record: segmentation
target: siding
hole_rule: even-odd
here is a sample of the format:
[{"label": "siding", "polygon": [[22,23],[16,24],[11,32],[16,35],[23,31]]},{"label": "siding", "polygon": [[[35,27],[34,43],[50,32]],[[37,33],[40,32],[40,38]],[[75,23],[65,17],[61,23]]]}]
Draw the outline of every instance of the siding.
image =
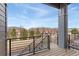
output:
[{"label": "siding", "polygon": [[5,4],[1,3],[0,4],[0,57],[2,55],[3,57],[6,53],[5,48],[6,48],[5,43],[6,43],[5,38]]}]

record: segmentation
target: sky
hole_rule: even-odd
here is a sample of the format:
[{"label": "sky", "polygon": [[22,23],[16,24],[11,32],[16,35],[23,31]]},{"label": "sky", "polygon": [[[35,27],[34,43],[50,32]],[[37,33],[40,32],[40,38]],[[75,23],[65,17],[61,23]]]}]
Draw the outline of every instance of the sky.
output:
[{"label": "sky", "polygon": [[[22,4],[19,3],[15,4],[14,2],[13,4],[11,3],[9,4],[8,5],[7,14],[8,20],[7,18],[7,23],[9,27],[14,26],[19,27],[23,27],[28,29],[29,28],[38,27],[42,27],[57,28],[58,26],[58,12],[59,10],[53,7],[51,7],[47,5],[39,3],[24,3],[26,4],[20,3]],[[68,7],[68,27],[71,28],[79,28],[79,4],[70,4]]]}]

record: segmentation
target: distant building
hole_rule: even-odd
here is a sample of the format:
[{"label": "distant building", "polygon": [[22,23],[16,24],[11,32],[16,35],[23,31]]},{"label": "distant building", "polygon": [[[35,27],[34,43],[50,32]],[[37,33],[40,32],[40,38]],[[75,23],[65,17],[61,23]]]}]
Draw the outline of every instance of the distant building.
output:
[{"label": "distant building", "polygon": [[12,29],[16,29],[16,35],[18,39],[20,36],[21,30],[22,30],[26,28],[14,27],[8,27],[8,28],[7,32],[11,32]]},{"label": "distant building", "polygon": [[[49,33],[56,34],[58,31],[58,29],[54,28],[38,28],[40,32],[41,33],[46,32],[44,33]],[[32,29],[28,29],[31,30],[36,31],[38,29],[36,28],[30,28]]]}]

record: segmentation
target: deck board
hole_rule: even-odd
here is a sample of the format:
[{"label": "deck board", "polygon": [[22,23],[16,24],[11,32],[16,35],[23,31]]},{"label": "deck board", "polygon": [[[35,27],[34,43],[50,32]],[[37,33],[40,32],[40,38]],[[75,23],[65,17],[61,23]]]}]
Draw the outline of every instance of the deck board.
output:
[{"label": "deck board", "polygon": [[73,49],[74,48],[67,49],[63,49],[58,47],[56,43],[55,45],[56,41],[55,39],[52,39],[52,41],[50,45],[51,49],[49,50],[43,51],[39,53],[37,53],[33,56],[79,56],[79,50]]}]

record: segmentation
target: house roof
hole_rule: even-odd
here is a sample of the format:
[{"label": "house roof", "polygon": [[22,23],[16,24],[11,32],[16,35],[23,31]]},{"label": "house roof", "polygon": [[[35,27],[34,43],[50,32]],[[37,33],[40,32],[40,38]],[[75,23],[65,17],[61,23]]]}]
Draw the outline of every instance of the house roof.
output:
[{"label": "house roof", "polygon": [[[44,3],[47,5],[53,7],[60,9],[60,4],[65,4],[63,3]],[[66,3],[69,5],[71,3]]]}]

